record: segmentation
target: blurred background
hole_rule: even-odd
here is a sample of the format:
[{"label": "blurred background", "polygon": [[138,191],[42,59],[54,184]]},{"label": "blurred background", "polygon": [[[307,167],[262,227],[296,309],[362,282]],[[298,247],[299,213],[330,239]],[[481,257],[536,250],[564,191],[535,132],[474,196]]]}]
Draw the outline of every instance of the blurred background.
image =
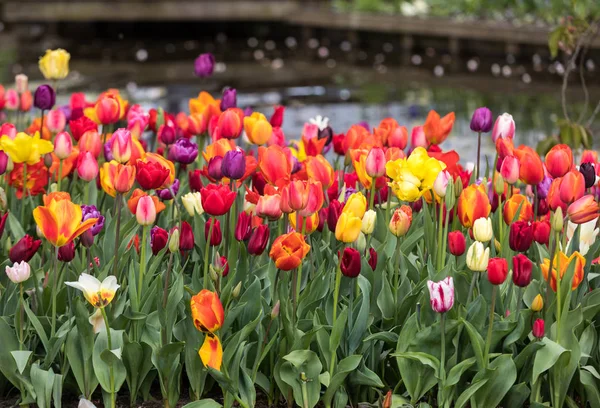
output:
[{"label": "blurred background", "polygon": [[[343,133],[353,124],[364,120],[374,125],[389,115],[408,128],[423,122],[429,108],[444,114],[455,110],[457,117],[455,130],[444,146],[472,156],[475,142],[468,125],[473,109],[487,105],[496,116],[506,111],[513,115],[517,125],[517,142],[538,145],[541,152],[560,140],[577,148],[593,144],[600,102],[600,2],[596,0],[167,0],[62,0],[0,0],[0,83],[12,88],[15,74],[26,73],[34,88],[42,79],[36,62],[47,48],[63,48],[71,52],[71,72],[58,91],[64,99],[70,91],[85,91],[91,99],[107,88],[120,88],[132,102],[149,107],[160,105],[173,112],[186,111],[189,98],[206,89],[217,97],[226,86],[238,89],[238,106],[252,107],[270,116],[274,103],[287,105],[283,129],[288,138],[299,138],[303,123],[316,115],[328,116],[334,132]],[[214,75],[206,80],[194,77],[194,59],[204,51],[214,53],[217,63]],[[494,150],[489,140],[483,150]]]}]

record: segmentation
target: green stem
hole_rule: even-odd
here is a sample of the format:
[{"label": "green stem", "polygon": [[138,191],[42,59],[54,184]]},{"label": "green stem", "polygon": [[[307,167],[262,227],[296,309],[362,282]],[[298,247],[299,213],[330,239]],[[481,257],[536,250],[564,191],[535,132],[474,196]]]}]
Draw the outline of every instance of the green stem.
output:
[{"label": "green stem", "polygon": [[441,347],[440,372],[441,382],[441,386],[438,387],[439,391],[438,399],[440,402],[440,406],[442,406],[443,400],[443,392],[445,385],[445,366],[446,352],[445,329],[445,321],[446,313],[441,313],[440,318]]},{"label": "green stem", "polygon": [[83,204],[87,205],[91,204],[89,203],[89,199],[90,191],[92,184],[91,182],[86,182],[83,188],[84,190],[84,195],[83,200],[84,198]]},{"label": "green stem", "polygon": [[473,276],[471,282],[468,295],[466,306],[469,304],[472,298],[476,282],[479,278],[479,272],[473,272]]},{"label": "green stem", "polygon": [[522,287],[518,287],[517,294],[517,300],[516,315],[516,319],[517,323],[519,319],[519,314],[521,310],[522,304],[522,299],[523,295],[522,291]]},{"label": "green stem", "polygon": [[138,301],[138,305],[141,311],[141,305],[142,289],[144,277],[146,266],[146,251],[147,253],[146,247],[148,231],[148,226],[144,224],[142,231],[141,249],[139,270],[138,281],[137,293]]},{"label": "green stem", "polygon": [[392,197],[391,187],[388,186],[388,192],[386,208],[386,226],[389,225],[390,219],[391,195]]},{"label": "green stem", "polygon": [[120,238],[121,211],[121,201],[122,197],[120,193],[117,193],[115,198],[117,223],[116,226],[116,234],[114,251],[113,266],[113,275],[118,278],[120,276],[117,274],[118,270],[118,263],[119,255],[118,257]]},{"label": "green stem", "polygon": [[[111,408],[115,408],[116,404],[115,403],[115,390],[114,371],[112,363],[110,363],[110,374],[109,372],[110,380],[110,384],[111,404]],[[107,315],[105,309],[106,308],[100,308],[104,320],[107,336],[108,348],[111,353],[112,351],[112,346],[111,333]]]},{"label": "green stem", "polygon": [[298,268],[297,268],[292,271],[292,302],[293,306],[292,317],[292,325],[295,329],[296,325],[297,310],[298,296],[298,292],[294,289],[297,287],[298,283]]},{"label": "green stem", "polygon": [[[167,303],[168,299],[168,292],[169,280],[172,267],[173,258],[173,254],[171,251],[169,258],[167,269],[165,277],[165,281],[163,289],[163,296],[162,303],[163,311],[166,310]],[[161,329],[161,336],[163,347],[167,344],[168,339],[167,338],[166,327],[162,326]]]},{"label": "green stem", "polygon": [[20,283],[19,312],[19,320],[18,318],[19,326],[19,350],[23,350],[24,340],[23,322],[24,318],[24,290],[23,283]]},{"label": "green stem", "polygon": [[59,247],[55,247],[54,268],[54,272],[52,290],[52,306],[51,329],[51,337],[54,337],[56,330],[56,324],[57,294],[58,269],[58,259]]},{"label": "green stem", "polygon": [[485,347],[484,358],[484,362],[486,369],[489,364],[489,354],[491,343],[493,328],[494,317],[494,313],[497,291],[497,285],[493,285],[492,294],[491,307],[490,309],[489,324],[486,342]]},{"label": "green stem", "polygon": [[440,200],[439,208],[438,231],[438,239],[436,263],[437,267],[437,271],[441,271],[441,263],[442,265],[441,259],[443,255],[442,251],[443,227],[443,204]]},{"label": "green stem", "polygon": [[[337,308],[340,288],[341,282],[341,276],[342,276],[340,264],[339,263],[336,272],[333,303],[333,318],[332,327],[334,327],[337,319]],[[335,367],[336,353],[332,353],[329,372],[332,377],[333,373]]]},{"label": "green stem", "polygon": [[480,171],[480,162],[481,142],[481,132],[478,132],[478,136],[477,153],[477,163],[476,176],[476,180],[479,179]]},{"label": "green stem", "polygon": [[209,220],[209,231],[208,235],[206,239],[205,247],[204,260],[204,265],[203,288],[208,289],[209,280],[208,278],[209,266],[210,262],[209,259],[210,243],[213,231],[214,224],[216,223],[216,219],[211,217]]},{"label": "green stem", "polygon": [[549,318],[550,310],[549,303],[551,284],[552,270],[554,269],[553,260],[554,259],[559,237],[557,232],[554,236],[554,239],[551,244],[550,255],[550,264],[546,284],[546,290],[544,302],[544,306],[545,312],[544,311],[545,321],[549,323],[546,326],[546,336],[549,332],[550,326],[549,322],[550,322]]},{"label": "green stem", "polygon": [[374,209],[374,205],[375,187],[375,179],[372,179],[370,190],[369,203],[369,209]]},{"label": "green stem", "polygon": [[[557,329],[556,334],[557,332],[556,340],[558,343],[558,339],[560,335],[560,327],[562,310],[561,281],[560,270],[561,272],[560,265],[560,255],[557,259],[556,272],[556,294],[557,298],[556,305],[556,317]],[[551,275],[552,268],[552,264],[551,262],[550,273]],[[556,236],[557,241],[559,237],[557,232]]]},{"label": "green stem", "polygon": [[[400,281],[399,274],[400,268],[401,250],[401,246],[400,237],[397,237],[396,249],[396,253],[394,269],[394,283],[393,287],[395,296],[397,294],[397,290],[399,286],[399,279]],[[395,300],[396,302],[396,297]]]},{"label": "green stem", "polygon": [[[27,178],[27,163],[23,161],[23,187],[22,185],[24,197],[28,197]],[[26,205],[25,200],[23,200],[24,202],[21,203],[21,224],[24,228],[25,226],[25,207]]]},{"label": "green stem", "polygon": [[445,219],[443,235],[442,244],[442,255],[441,259],[442,259],[441,269],[445,268],[446,261],[447,241],[449,222],[449,218],[448,209],[446,209],[445,214],[446,215]]},{"label": "green stem", "polygon": [[305,377],[305,372],[301,373],[301,385],[303,404],[303,408],[309,408],[309,403],[307,387],[307,381],[304,377]]},{"label": "green stem", "polygon": [[61,158],[59,161],[59,169],[57,175],[57,191],[61,192],[61,178],[63,165],[63,161]]},{"label": "green stem", "polygon": [[[299,299],[301,288],[302,282],[303,260],[302,260],[298,268],[298,277],[295,290],[296,290],[296,299]],[[306,230],[306,217],[302,217],[301,228],[301,233],[303,237],[304,237]],[[297,222],[295,226],[298,226]]]}]

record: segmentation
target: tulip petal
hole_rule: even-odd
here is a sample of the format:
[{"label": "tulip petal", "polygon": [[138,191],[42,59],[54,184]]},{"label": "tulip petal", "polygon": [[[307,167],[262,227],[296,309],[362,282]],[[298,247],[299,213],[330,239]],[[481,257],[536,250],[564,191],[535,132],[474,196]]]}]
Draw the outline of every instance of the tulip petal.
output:
[{"label": "tulip petal", "polygon": [[33,213],[34,219],[37,225],[40,229],[45,238],[55,246],[62,246],[57,244],[59,232],[59,228],[56,220],[52,211],[47,207],[40,206],[34,209]]},{"label": "tulip petal", "polygon": [[203,344],[199,351],[199,355],[205,367],[210,367],[220,371],[221,363],[222,365],[223,352],[220,340],[217,336],[211,334],[207,334]]}]

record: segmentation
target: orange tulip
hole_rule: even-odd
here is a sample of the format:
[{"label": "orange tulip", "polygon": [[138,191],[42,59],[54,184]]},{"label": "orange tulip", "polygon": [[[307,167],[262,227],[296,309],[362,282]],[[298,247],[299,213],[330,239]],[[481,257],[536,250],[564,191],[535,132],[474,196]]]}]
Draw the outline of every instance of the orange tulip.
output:
[{"label": "orange tulip", "polygon": [[84,133],[81,137],[78,142],[78,146],[81,152],[90,152],[97,159],[100,154],[102,148],[102,144],[101,139],[99,133],[95,130],[89,130]]},{"label": "orange tulip", "polygon": [[206,147],[205,151],[202,152],[202,154],[206,163],[210,162],[211,159],[217,156],[224,157],[227,152],[231,150],[235,149],[235,144],[232,140],[226,139],[219,139],[214,142]]},{"label": "orange tulip", "polygon": [[496,149],[499,159],[508,156],[514,156],[514,146],[512,138],[507,138],[499,137],[496,141]]},{"label": "orange tulip", "polygon": [[360,125],[352,125],[346,134],[343,141],[342,146],[344,152],[347,153],[351,149],[358,149],[365,139],[370,135],[367,129]]},{"label": "orange tulip", "polygon": [[519,159],[520,169],[520,180],[524,183],[534,185],[539,184],[544,178],[544,171],[543,164],[538,154],[535,150],[528,146],[521,145],[516,149],[514,151],[514,155]]},{"label": "orange tulip", "polygon": [[562,177],[573,167],[573,157],[571,149],[568,145],[560,144],[551,148],[545,157],[545,164],[549,174],[554,178]]},{"label": "orange tulip", "polygon": [[[510,224],[515,221],[531,221],[533,218],[533,210],[532,205],[527,199],[527,197],[521,194],[515,194],[509,199],[508,199],[504,205],[503,212],[503,217],[506,224]],[[520,211],[517,219],[515,219],[518,210]]]},{"label": "orange tulip", "polygon": [[465,227],[470,228],[477,219],[482,218],[487,218],[491,210],[491,205],[487,194],[482,184],[478,186],[473,184],[464,189],[461,193],[458,200],[457,214],[461,223]]},{"label": "orange tulip", "polygon": [[275,263],[276,268],[288,271],[297,268],[308,253],[310,249],[310,247],[305,241],[303,236],[297,232],[290,232],[276,238],[272,245],[269,255]]},{"label": "orange tulip", "polygon": [[[584,277],[584,268],[586,261],[584,257],[580,253],[576,251],[568,258],[561,250],[554,256],[550,281],[551,288],[556,292],[557,288],[557,276],[556,274],[557,268],[560,272],[560,278],[562,279],[570,266],[571,262],[575,262],[574,272],[571,284],[572,291],[576,289],[582,281]],[[550,268],[550,260],[546,258],[540,266],[545,281],[547,281]]]},{"label": "orange tulip", "polygon": [[[143,197],[147,197],[149,195],[141,189],[135,189],[132,194],[127,203],[128,208],[133,215],[136,215],[136,212],[139,200]],[[154,204],[155,209],[157,214],[166,208],[165,204],[160,201],[158,197],[153,195],[154,196],[150,196]]]},{"label": "orange tulip", "polygon": [[406,158],[406,155],[403,150],[400,149],[396,147],[388,147],[385,152],[386,162],[393,161]]},{"label": "orange tulip", "polygon": [[173,162],[156,153],[150,152],[145,154],[144,158],[140,161],[147,163],[158,163],[163,167],[169,170],[170,174],[160,188],[162,189],[170,187],[173,183],[175,179],[175,167]]},{"label": "orange tulip", "polygon": [[316,155],[318,156],[308,157],[305,163],[308,177],[313,180],[319,181],[322,185],[324,189],[328,189],[332,185],[335,180],[335,173],[331,165],[324,156],[320,155]]},{"label": "orange tulip", "polygon": [[547,202],[550,209],[554,212],[560,206],[564,212],[567,208],[567,203],[563,202],[560,196],[560,186],[563,178],[557,178],[552,181],[547,197]]},{"label": "orange tulip", "polygon": [[237,138],[241,134],[243,127],[243,111],[238,108],[230,108],[220,114],[218,118],[217,125],[211,135],[214,141],[222,138],[231,139]]},{"label": "orange tulip", "polygon": [[253,112],[251,116],[244,118],[244,129],[248,138],[250,142],[256,145],[263,145],[267,143],[271,137],[272,133],[272,127],[271,125],[263,114],[257,112]]},{"label": "orange tulip", "polygon": [[305,193],[307,194],[306,206],[298,211],[300,216],[306,217],[316,213],[322,208],[324,200],[323,188],[320,182],[311,180],[307,182]]},{"label": "orange tulip", "polygon": [[200,135],[205,132],[206,132],[208,124],[205,116],[196,112],[195,114],[191,114],[188,118],[188,123],[187,127],[188,131],[191,135]]},{"label": "orange tulip", "polygon": [[66,245],[93,226],[96,222],[98,218],[92,218],[82,222],[82,211],[80,206],[71,202],[69,193],[62,193],[60,194],[52,194],[44,197],[44,206],[39,206],[34,209],[33,214],[36,224],[46,239],[57,248]]},{"label": "orange tulip", "polygon": [[196,295],[192,297],[190,303],[192,319],[196,328],[200,331],[213,333],[219,329],[223,325],[224,319],[224,312],[222,304],[216,292],[213,292],[206,289],[203,289]]},{"label": "orange tulip", "polygon": [[104,125],[117,123],[116,122],[120,119],[121,107],[118,99],[115,95],[109,94],[103,97],[99,98],[94,108],[95,118],[100,123]]},{"label": "orange tulip", "polygon": [[205,337],[205,339],[202,346],[199,350],[199,355],[201,360],[205,367],[210,367],[220,371],[221,366],[223,357],[223,352],[221,343],[218,337],[212,333],[208,333]]},{"label": "orange tulip", "polygon": [[431,144],[437,145],[443,142],[451,132],[455,120],[455,116],[454,112],[451,112],[442,118],[440,116],[435,110],[431,110],[427,117],[423,128],[427,141]]},{"label": "orange tulip", "polygon": [[365,189],[370,190],[373,180],[373,178],[367,174],[366,168],[366,164],[368,155],[368,151],[364,150],[355,149],[351,150],[352,163],[359,181]]},{"label": "orange tulip", "polygon": [[307,138],[303,134],[302,139],[303,148],[306,156],[316,156],[321,154],[325,145],[327,141],[327,138],[323,138],[319,139],[318,137]]},{"label": "orange tulip", "polygon": [[593,195],[585,195],[568,206],[567,214],[571,222],[577,224],[583,224],[592,220],[599,216],[600,208],[598,204],[595,200]]},{"label": "orange tulip", "polygon": [[271,184],[281,186],[287,184],[291,178],[292,165],[290,160],[286,154],[283,148],[277,145],[273,145],[266,148],[264,147],[259,148],[259,152],[258,167],[266,181]]},{"label": "orange tulip", "polygon": [[384,118],[377,127],[373,129],[373,135],[380,140],[381,144],[391,147],[397,147],[403,150],[406,146],[408,141],[408,133],[406,127],[399,125],[395,119],[391,118]]},{"label": "orange tulip", "polygon": [[572,170],[567,173],[562,178],[560,185],[560,197],[562,201],[568,204],[577,200],[582,197],[585,193],[585,179],[582,173],[576,170]]},{"label": "orange tulip", "polygon": [[302,223],[305,222],[304,231],[305,234],[310,234],[316,230],[318,226],[319,222],[319,217],[317,212],[309,216],[304,217],[294,212],[288,215],[289,222],[293,229],[298,232],[302,232]]},{"label": "orange tulip", "polygon": [[[60,174],[60,178],[63,179],[69,176],[75,165],[78,160],[79,154],[79,150],[76,148],[74,148],[69,156],[64,160],[62,160],[62,171]],[[59,177],[60,162],[59,158],[52,152],[52,163],[49,169],[52,179],[57,180],[58,175]]]},{"label": "orange tulip", "polygon": [[118,193],[122,194],[128,192],[133,186],[135,179],[136,168],[132,165],[124,165],[114,161],[104,163],[100,170],[100,180],[102,188],[105,192],[113,197]]},{"label": "orange tulip", "polygon": [[588,162],[591,163],[596,164],[599,160],[597,152],[592,150],[584,150],[581,157],[581,164]]},{"label": "orange tulip", "polygon": [[189,108],[191,115],[199,114],[204,117],[203,122],[204,120],[207,125],[212,117],[221,113],[220,104],[220,100],[215,100],[208,92],[202,91],[199,95],[197,99],[189,99]]}]

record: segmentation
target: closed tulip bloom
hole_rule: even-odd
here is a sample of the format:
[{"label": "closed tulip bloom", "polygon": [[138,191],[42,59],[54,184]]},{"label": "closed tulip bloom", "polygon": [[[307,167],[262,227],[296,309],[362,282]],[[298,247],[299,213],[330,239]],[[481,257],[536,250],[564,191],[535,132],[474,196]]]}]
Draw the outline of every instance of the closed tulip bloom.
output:
[{"label": "closed tulip bloom", "polygon": [[444,313],[449,311],[453,307],[455,294],[454,293],[454,283],[452,277],[448,277],[438,282],[434,282],[430,280],[427,281],[427,285],[430,293],[430,303],[433,310],[438,313]]},{"label": "closed tulip bloom", "polygon": [[133,144],[131,132],[126,129],[120,128],[115,131],[111,139],[112,143],[111,151],[114,159],[120,163],[124,163],[128,162],[131,157]]},{"label": "closed tulip bloom", "polygon": [[137,206],[136,216],[137,223],[144,226],[152,225],[156,219],[156,209],[153,201],[150,196],[144,196],[139,199]]},{"label": "closed tulip bloom", "polygon": [[119,100],[115,95],[111,94],[106,94],[99,99],[94,106],[94,110],[96,117],[100,123],[104,125],[113,124],[119,120],[121,112],[121,108]]},{"label": "closed tulip bloom", "polygon": [[487,269],[488,272],[487,276],[490,283],[494,285],[499,285],[503,283],[506,279],[508,274],[508,267],[507,262],[505,258],[490,258]]},{"label": "closed tulip bloom", "polygon": [[77,282],[65,282],[66,285],[82,291],[87,301],[93,306],[97,308],[104,308],[112,301],[120,285],[117,284],[117,280],[115,276],[108,276],[101,282],[95,277],[85,273],[81,273]]},{"label": "closed tulip bloom", "polygon": [[551,227],[549,221],[537,221],[533,223],[533,239],[540,244],[544,245],[548,245],[549,241]]},{"label": "closed tulip bloom", "polygon": [[414,126],[411,132],[411,144],[412,148],[421,147],[427,148],[429,144],[425,135],[423,128],[423,126]]},{"label": "closed tulip bloom", "polygon": [[209,236],[211,224],[212,222],[212,233],[210,236],[210,246],[217,246],[221,244],[222,238],[222,234],[221,230],[220,221],[213,218],[210,218],[205,224],[205,240],[209,241]]},{"label": "closed tulip bloom", "polygon": [[306,170],[309,180],[317,181],[321,183],[323,189],[327,189],[334,183],[335,179],[335,173],[331,165],[324,156],[320,155],[308,157],[305,162]]},{"label": "closed tulip bloom", "polygon": [[526,287],[531,282],[532,276],[531,277],[533,265],[531,261],[528,257],[523,254],[519,254],[513,257],[513,273],[512,277],[514,285],[521,287]]},{"label": "closed tulip bloom", "polygon": [[55,138],[54,145],[54,152],[59,159],[63,160],[69,157],[71,154],[73,146],[72,145],[71,136],[66,132],[62,132],[57,134]]},{"label": "closed tulip bloom", "polygon": [[513,156],[508,156],[503,159],[500,169],[500,173],[503,179],[509,184],[515,184],[519,180],[520,168],[519,162],[517,158]]},{"label": "closed tulip bloom", "polygon": [[77,141],[79,141],[83,135],[85,133],[89,131],[98,131],[98,125],[94,121],[89,118],[85,116],[81,116],[81,117],[75,120],[69,120],[69,128],[73,137]]},{"label": "closed tulip bloom", "polygon": [[560,197],[562,201],[568,204],[573,202],[577,200],[582,197],[585,193],[585,180],[583,174],[576,170],[572,170],[567,173],[562,179],[560,186]]},{"label": "closed tulip bloom", "polygon": [[14,263],[12,267],[6,266],[5,270],[8,277],[13,283],[18,284],[24,282],[29,278],[31,273],[29,264],[25,260],[20,262]]},{"label": "closed tulip bloom", "polygon": [[430,144],[439,145],[445,140],[451,131],[455,120],[455,115],[453,111],[442,118],[436,111],[432,110],[428,114],[423,129],[426,139]]},{"label": "closed tulip bloom", "polygon": [[182,197],[182,202],[184,207],[190,216],[193,217],[195,214],[202,215],[204,212],[201,202],[201,195],[198,191],[194,193],[188,193]]},{"label": "closed tulip bloom", "polygon": [[351,213],[342,212],[337,221],[335,231],[335,235],[337,240],[342,242],[349,243],[356,241],[361,231],[362,223],[361,219],[355,216]]},{"label": "closed tulip bloom", "polygon": [[170,170],[157,162],[146,162],[139,159],[136,164],[136,180],[144,190],[152,190],[161,188],[170,175]]},{"label": "closed tulip bloom", "polygon": [[98,176],[99,170],[98,163],[94,157],[90,152],[84,152],[80,154],[78,163],[77,168],[77,173],[80,178],[88,182],[93,180]]},{"label": "closed tulip bloom", "polygon": [[531,304],[531,305],[530,309],[535,312],[538,312],[542,310],[544,306],[544,303],[543,298],[540,293],[539,295],[538,293],[534,299]]},{"label": "closed tulip bloom", "polygon": [[237,92],[235,88],[228,88],[223,91],[223,95],[222,95],[220,107],[222,111],[224,111],[230,108],[235,108],[237,105]]},{"label": "closed tulip bloom", "polygon": [[[503,212],[503,217],[506,224],[510,224],[514,221],[531,221],[533,217],[533,209],[531,203],[527,199],[527,197],[521,194],[515,194],[509,199],[508,199],[504,205]],[[518,211],[519,215],[515,220]]]},{"label": "closed tulip bloom", "polygon": [[441,197],[445,197],[447,188],[449,182],[453,182],[452,177],[448,171],[442,169],[438,174],[435,181],[433,186],[433,190],[437,196]]},{"label": "closed tulip bloom", "polygon": [[35,254],[40,246],[42,242],[41,240],[36,240],[31,236],[26,234],[16,243],[12,246],[9,252],[9,257],[10,261],[14,263],[23,262],[29,262]]},{"label": "closed tulip bloom", "polygon": [[300,213],[293,212],[288,215],[288,220],[290,225],[294,230],[298,232],[302,232],[302,226],[304,222],[304,233],[309,236],[312,233],[318,228],[319,224],[319,214],[315,213],[309,216],[301,216]]},{"label": "closed tulip bloom", "polygon": [[466,258],[466,262],[469,269],[475,272],[482,272],[486,270],[488,266],[489,260],[489,256],[490,248],[484,248],[484,246],[481,242],[475,241],[469,248],[467,252]]},{"label": "closed tulip bloom", "polygon": [[399,208],[395,209],[395,210],[390,220],[389,227],[390,232],[397,237],[405,236],[411,226],[412,220],[412,210],[408,205],[403,205]]},{"label": "closed tulip bloom", "polygon": [[209,184],[201,190],[202,207],[206,213],[212,216],[218,216],[226,214],[231,207],[236,196],[236,193],[232,192],[226,185],[219,185]]},{"label": "closed tulip bloom", "polygon": [[244,152],[240,148],[236,148],[225,153],[222,162],[221,169],[223,176],[234,180],[238,180],[242,178],[246,170],[246,162]]},{"label": "closed tulip bloom", "polygon": [[343,252],[341,256],[340,268],[343,275],[350,278],[355,278],[360,275],[361,269],[361,256],[359,252],[355,249],[350,247],[346,247]]},{"label": "closed tulip bloom", "polygon": [[196,58],[194,62],[194,72],[197,77],[203,78],[211,76],[213,73],[215,65],[215,56],[211,53],[203,53]]},{"label": "closed tulip bloom", "polygon": [[154,256],[158,255],[159,252],[166,247],[169,239],[168,232],[164,229],[154,225],[150,232],[150,245]]},{"label": "closed tulip bloom", "polygon": [[264,224],[261,224],[253,230],[248,243],[248,253],[252,255],[259,256],[263,253],[266,248],[268,244],[270,233],[268,225]]},{"label": "closed tulip bloom", "polygon": [[364,215],[362,219],[362,221],[361,232],[362,232],[366,235],[373,233],[376,223],[377,217],[377,213],[373,210],[368,210]]},{"label": "closed tulip bloom", "polygon": [[491,210],[491,204],[483,186],[470,185],[462,191],[458,199],[457,214],[462,225],[467,228],[472,227],[475,221],[480,218],[487,218]]},{"label": "closed tulip bloom", "polygon": [[27,91],[28,89],[28,77],[23,74],[19,74],[15,76],[15,86],[17,93],[21,94]]},{"label": "closed tulip bloom", "polygon": [[209,160],[207,168],[209,178],[213,180],[218,181],[223,178],[222,167],[223,158],[220,156],[215,156]]},{"label": "closed tulip bloom", "polygon": [[176,140],[176,131],[174,127],[175,126],[166,125],[162,124],[159,128],[157,132],[157,136],[160,141],[168,146],[169,145],[173,144]]},{"label": "closed tulip bloom", "polygon": [[510,248],[514,251],[519,252],[526,252],[529,248],[533,240],[533,236],[534,232],[533,226],[530,222],[526,221],[516,221],[510,225],[509,244]]},{"label": "closed tulip bloom", "polygon": [[369,258],[368,263],[372,270],[375,271],[377,267],[377,263],[378,257],[376,250],[373,248],[369,248]]},{"label": "closed tulip bloom", "polygon": [[448,234],[448,247],[451,254],[455,256],[459,256],[463,255],[466,249],[466,239],[461,231],[453,231]]},{"label": "closed tulip bloom", "polygon": [[562,251],[558,251],[554,258],[552,265],[550,269],[550,260],[546,257],[540,266],[544,280],[547,281],[551,269],[550,284],[552,290],[556,292],[557,286],[557,269],[559,270],[561,281],[572,263],[574,263],[574,270],[571,287],[574,291],[582,281],[584,277],[584,268],[586,263],[586,259],[577,250],[570,256],[565,255]]},{"label": "closed tulip bloom", "polygon": [[211,136],[215,141],[222,138],[229,139],[235,139],[239,137],[243,129],[243,110],[236,108],[230,108],[221,113],[217,118],[212,120],[211,123],[216,122],[216,126],[213,127],[209,122],[209,130],[212,129]]},{"label": "closed tulip bloom", "polygon": [[536,319],[534,323],[532,328],[532,332],[533,336],[539,339],[543,339],[545,332],[545,323],[543,319]]},{"label": "closed tulip bloom", "polygon": [[366,197],[360,192],[354,193],[347,199],[342,211],[353,215],[359,218],[363,217],[365,213],[367,208],[367,204]]},{"label": "closed tulip bloom", "polygon": [[170,232],[169,234],[168,247],[170,253],[175,253],[179,251],[180,243],[180,235],[179,228],[177,227],[173,227]]},{"label": "closed tulip bloom", "polygon": [[248,138],[250,142],[256,145],[263,145],[267,143],[271,137],[273,132],[272,126],[263,114],[257,112],[253,112],[251,116],[244,117],[244,129]]},{"label": "closed tulip bloom", "polygon": [[312,216],[317,213],[322,207],[324,202],[324,198],[323,187],[319,181],[314,181],[310,180],[307,185],[307,197],[306,206],[302,209],[298,211],[298,214],[303,217],[308,217]]},{"label": "closed tulip bloom", "polygon": [[188,172],[188,179],[190,188],[192,192],[198,192],[202,189],[203,185],[201,179],[201,171],[197,169],[196,170],[192,170]]},{"label": "closed tulip bloom", "polygon": [[69,74],[69,66],[70,54],[63,49],[58,49],[54,50],[46,50],[46,54],[39,59],[39,68],[45,79],[50,80],[64,79]]},{"label": "closed tulip bloom", "polygon": [[54,109],[56,110],[51,110],[47,113],[46,118],[45,125],[50,131],[54,133],[58,133],[63,131],[66,125],[66,117],[63,111],[59,109]]},{"label": "closed tulip bloom", "polygon": [[570,221],[575,224],[583,224],[592,220],[598,216],[600,212],[600,208],[592,195],[585,195],[568,206],[567,215]]},{"label": "closed tulip bloom", "polygon": [[58,260],[66,263],[70,262],[74,259],[75,255],[75,245],[73,241],[71,241],[71,242],[59,248],[58,255]]},{"label": "closed tulip bloom", "polygon": [[479,218],[474,222],[473,229],[473,233],[474,237],[477,241],[485,243],[491,240],[493,236],[493,232],[491,218]]},{"label": "closed tulip bloom", "polygon": [[259,148],[259,152],[258,169],[267,183],[274,185],[278,185],[280,183],[287,183],[291,177],[292,165],[291,161],[286,154],[286,151],[281,147],[277,145],[272,145],[266,148]]},{"label": "closed tulip bloom", "polygon": [[136,168],[131,165],[124,165],[114,161],[104,163],[100,170],[100,179],[102,188],[105,192],[113,197],[118,193],[122,194],[130,191],[134,184]]},{"label": "closed tulip bloom", "polygon": [[541,200],[547,198],[553,181],[553,179],[547,176],[542,180],[543,181],[534,187],[537,191],[538,196]]},{"label": "closed tulip bloom", "polygon": [[276,238],[272,245],[269,255],[270,257],[275,263],[276,268],[287,271],[297,268],[308,253],[311,247],[306,243],[302,234],[295,232],[290,232]]},{"label": "closed tulip bloom", "polygon": [[366,172],[370,177],[375,178],[380,177],[384,175],[386,171],[386,160],[384,150],[378,147],[374,147],[368,152],[366,159],[366,167],[365,165]]},{"label": "closed tulip bloom", "polygon": [[251,236],[252,230],[252,215],[251,215],[244,211],[242,211],[238,216],[238,220],[236,224],[234,236],[237,241],[244,241],[248,240]]},{"label": "closed tulip bloom", "polygon": [[179,247],[180,251],[188,251],[194,249],[194,235],[191,227],[189,223],[183,220],[181,224],[181,228],[179,231],[180,234],[179,239]]},{"label": "closed tulip bloom", "polygon": [[39,109],[43,111],[52,109],[54,107],[56,100],[56,95],[54,89],[49,85],[40,85],[36,90],[34,96],[34,106]]},{"label": "closed tulip bloom", "polygon": [[184,164],[189,164],[193,163],[198,155],[198,146],[194,143],[187,139],[183,138],[178,140],[171,146],[169,159],[172,155],[173,160],[179,163]]},{"label": "closed tulip bloom", "polygon": [[475,132],[487,133],[492,129],[493,123],[493,119],[492,112],[486,107],[480,107],[475,110],[472,116],[470,124],[470,129]]},{"label": "closed tulip bloom", "polygon": [[586,162],[581,164],[579,168],[580,173],[583,175],[585,182],[585,188],[588,189],[592,187],[596,184],[596,172],[594,164]]},{"label": "closed tulip bloom", "polygon": [[265,194],[265,195],[259,197],[255,210],[256,215],[263,218],[267,218],[273,221],[277,220],[281,217],[282,213],[281,206],[281,196],[278,194],[269,195]]},{"label": "closed tulip bloom", "polygon": [[512,116],[508,113],[504,113],[497,118],[492,131],[492,138],[495,143],[499,138],[509,139],[513,139],[515,132],[515,123]]},{"label": "closed tulip bloom", "polygon": [[573,157],[571,149],[568,145],[562,144],[558,144],[551,148],[546,155],[545,160],[545,165],[548,172],[553,178],[562,177],[570,171],[573,166]]},{"label": "closed tulip bloom", "polygon": [[337,223],[342,211],[343,207],[341,203],[337,199],[333,199],[330,203],[328,207],[327,224],[330,231],[335,231],[336,229]]},{"label": "closed tulip bloom", "polygon": [[544,178],[544,169],[543,164],[537,152],[529,146],[522,146],[514,150],[514,155],[518,158],[520,166],[520,180],[524,183],[534,185],[539,184]]},{"label": "closed tulip bloom", "polygon": [[224,322],[224,312],[222,304],[217,293],[204,289],[191,298],[190,305],[193,322],[197,330],[207,333],[208,332],[213,333],[220,329]]},{"label": "closed tulip bloom", "polygon": [[4,97],[4,108],[5,108],[10,111],[15,111],[20,108],[19,107],[20,103],[20,98],[18,93],[13,89],[8,89]]},{"label": "closed tulip bloom", "polygon": [[80,152],[90,152],[97,160],[103,148],[99,133],[95,130],[91,130],[84,133],[78,141],[78,145]]}]

